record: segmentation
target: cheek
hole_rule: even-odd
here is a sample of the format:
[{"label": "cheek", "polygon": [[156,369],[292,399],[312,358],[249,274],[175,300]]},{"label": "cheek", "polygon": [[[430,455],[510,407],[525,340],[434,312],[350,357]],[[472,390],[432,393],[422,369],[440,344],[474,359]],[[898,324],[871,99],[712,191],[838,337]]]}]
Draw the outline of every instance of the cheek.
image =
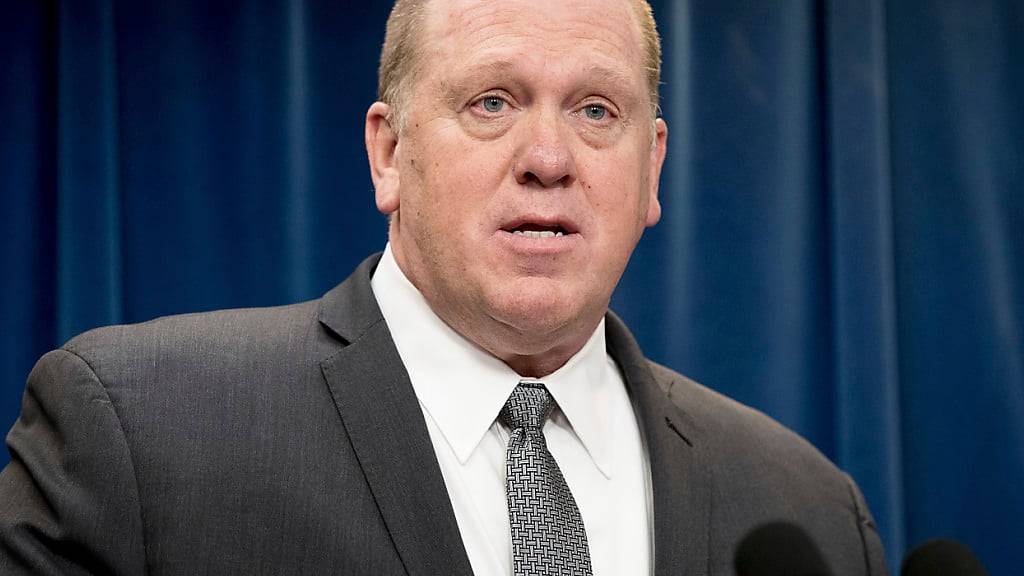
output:
[{"label": "cheek", "polygon": [[600,221],[601,229],[613,233],[617,241],[622,241],[622,236],[632,236],[645,227],[649,193],[647,184],[648,176],[636,161],[632,159],[593,164],[599,169],[589,171],[589,177],[581,181],[595,217]]},{"label": "cheek", "polygon": [[427,209],[436,213],[439,219],[466,232],[472,231],[479,232],[486,229],[495,206],[501,202],[501,193],[506,173],[493,156],[485,150],[463,151],[447,156],[448,160],[439,160],[423,181],[424,186],[429,192],[423,195],[423,201],[431,204]]},{"label": "cheek", "polygon": [[453,163],[436,165],[417,182],[418,190],[413,208],[414,216],[418,219],[419,237],[424,241],[423,234],[429,234],[436,250],[450,254],[465,242],[478,241],[480,233],[484,228],[487,196],[483,191],[487,189],[482,177],[473,171],[463,169],[461,163]]}]

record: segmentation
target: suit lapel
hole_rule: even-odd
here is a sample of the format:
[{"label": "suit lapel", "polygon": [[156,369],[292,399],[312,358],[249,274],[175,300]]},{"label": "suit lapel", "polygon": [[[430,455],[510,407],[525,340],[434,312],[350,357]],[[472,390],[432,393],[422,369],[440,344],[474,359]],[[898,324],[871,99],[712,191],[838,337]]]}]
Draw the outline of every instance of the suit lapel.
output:
[{"label": "suit lapel", "polygon": [[348,435],[396,548],[410,576],[447,574],[471,576],[472,572],[423,416],[407,374],[372,294],[369,279],[378,257],[365,261],[348,280],[323,298],[320,318],[322,323],[348,344],[320,365]]},{"label": "suit lapel", "polygon": [[657,383],[646,360],[632,336],[621,321],[614,314],[608,313],[606,325],[609,350],[621,367],[635,407],[650,461],[654,511],[654,536],[655,576],[683,574],[698,576],[708,574],[711,501],[711,481],[707,466],[703,466],[702,448],[697,428],[687,414],[670,401],[668,394]]},{"label": "suit lapel", "polygon": [[[444,574],[471,576],[472,572],[422,413],[410,382],[370,288],[370,277],[380,255],[369,258],[343,283],[326,295],[321,302],[320,320],[345,346],[320,365],[352,444],[403,563],[410,576]],[[711,480],[699,440],[699,431],[687,414],[670,400],[671,390],[662,390],[631,334],[614,314],[609,313],[606,325],[609,351],[622,368],[639,421],[650,460],[654,510],[655,576],[682,574],[697,576],[708,575],[711,499]]]}]

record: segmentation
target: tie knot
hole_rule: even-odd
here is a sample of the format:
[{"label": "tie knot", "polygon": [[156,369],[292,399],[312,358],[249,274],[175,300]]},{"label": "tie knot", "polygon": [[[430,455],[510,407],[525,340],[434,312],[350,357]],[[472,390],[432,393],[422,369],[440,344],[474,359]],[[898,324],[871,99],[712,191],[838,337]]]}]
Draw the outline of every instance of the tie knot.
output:
[{"label": "tie knot", "polygon": [[552,409],[552,402],[551,397],[544,385],[538,382],[521,382],[514,390],[506,402],[500,413],[500,419],[513,430],[524,428],[528,431],[540,432]]}]

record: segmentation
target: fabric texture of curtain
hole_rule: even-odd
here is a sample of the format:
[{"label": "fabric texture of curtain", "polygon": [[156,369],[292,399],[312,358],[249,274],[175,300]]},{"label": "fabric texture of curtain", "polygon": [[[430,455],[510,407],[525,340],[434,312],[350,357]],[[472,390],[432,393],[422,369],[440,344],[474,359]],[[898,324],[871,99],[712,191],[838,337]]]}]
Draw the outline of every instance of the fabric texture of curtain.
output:
[{"label": "fabric texture of curtain", "polygon": [[[670,127],[670,151],[662,183],[663,221],[643,239],[613,301],[651,357],[770,414],[806,437],[859,482],[878,521],[891,565],[925,538],[954,537],[970,545],[993,574],[1024,574],[1018,547],[1024,534],[1024,141],[1024,6],[1017,0],[800,1],[787,3],[653,1],[665,43],[663,111]],[[386,241],[386,221],[376,213],[362,143],[362,119],[375,93],[375,69],[388,3],[299,1],[181,2],[54,1],[13,3],[0,22],[0,192],[0,266],[0,427],[7,430],[17,416],[26,375],[38,356],[87,328],[189,311],[288,303],[319,296]]]}]

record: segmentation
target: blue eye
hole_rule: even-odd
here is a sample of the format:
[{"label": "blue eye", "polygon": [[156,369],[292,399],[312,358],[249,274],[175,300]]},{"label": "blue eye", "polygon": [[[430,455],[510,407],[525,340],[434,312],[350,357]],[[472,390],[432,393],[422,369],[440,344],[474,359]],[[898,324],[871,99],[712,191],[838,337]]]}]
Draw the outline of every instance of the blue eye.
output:
[{"label": "blue eye", "polygon": [[602,120],[608,115],[608,109],[601,105],[589,105],[584,108],[584,112],[587,118],[593,120]]},{"label": "blue eye", "polygon": [[485,97],[482,101],[482,105],[485,110],[490,113],[495,113],[499,112],[504,108],[505,102],[501,99],[497,97]]}]

